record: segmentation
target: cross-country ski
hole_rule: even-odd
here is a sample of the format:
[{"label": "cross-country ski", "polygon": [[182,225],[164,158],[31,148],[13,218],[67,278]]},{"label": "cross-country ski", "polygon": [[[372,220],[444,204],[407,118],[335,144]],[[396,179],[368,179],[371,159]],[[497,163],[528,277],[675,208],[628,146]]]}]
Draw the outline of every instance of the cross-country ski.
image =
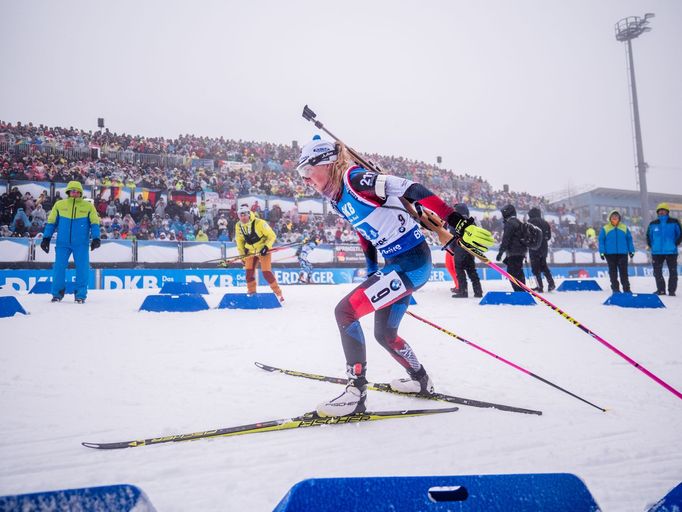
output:
[{"label": "cross-country ski", "polygon": [[[386,392],[413,398],[454,403],[462,405],[483,408],[492,408],[509,412],[515,412],[519,413],[541,415],[541,411],[482,401],[454,396],[436,392],[427,394],[423,393],[412,393],[393,390],[388,383],[380,383],[368,382],[368,389],[375,391]],[[347,381],[346,379],[287,369],[278,368],[258,362],[254,362],[257,367],[269,372],[276,372],[291,376],[300,377],[307,379],[346,385]]]},{"label": "cross-country ski", "polygon": [[270,420],[244,425],[190,433],[156,437],[147,439],[104,443],[84,442],[80,443],[86,447],[96,449],[118,449],[197,440],[202,439],[250,434],[320,426],[343,425],[383,420],[424,416],[446,413],[457,411],[457,406],[447,408],[421,409],[412,409],[385,411],[368,411],[347,416],[321,417],[314,411],[295,417],[284,419]]}]

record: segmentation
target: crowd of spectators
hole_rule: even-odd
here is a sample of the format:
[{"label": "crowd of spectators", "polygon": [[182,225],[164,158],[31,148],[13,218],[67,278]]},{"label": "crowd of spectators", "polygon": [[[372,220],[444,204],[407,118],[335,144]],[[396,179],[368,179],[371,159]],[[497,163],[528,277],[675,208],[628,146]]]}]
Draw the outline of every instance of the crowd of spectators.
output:
[{"label": "crowd of spectators", "polygon": [[[183,135],[175,139],[154,138],[112,133],[108,130],[92,132],[75,129],[0,122],[0,180],[65,182],[77,180],[100,191],[94,201],[101,218],[103,238],[151,240],[231,240],[237,218],[234,204],[230,210],[207,208],[204,202],[149,201],[136,191],[143,188],[161,192],[182,191],[186,193],[215,192],[220,198],[233,199],[247,195],[267,195],[298,199],[313,196],[315,191],[305,186],[294,169],[299,149],[293,146]],[[495,212],[510,202],[521,212],[535,206],[546,212],[547,203],[544,198],[507,190],[495,190],[482,177],[456,173],[434,165],[398,157],[372,154],[366,156],[390,173],[421,182],[451,204],[464,201],[472,208],[490,210],[490,216],[483,220],[483,226],[491,230],[498,240],[502,232],[501,217]],[[254,209],[272,225],[281,242],[295,242],[305,237],[316,236],[326,243],[352,243],[356,238],[350,225],[334,214],[320,215],[294,211],[284,212],[276,205],[270,211],[255,204]],[[45,192],[35,199],[30,193],[21,194],[16,187],[0,196],[0,236],[36,236],[41,232],[52,202]],[[583,226],[568,223],[554,226],[554,246],[587,247]],[[101,191],[111,187],[129,187],[132,199],[121,200],[104,198]],[[210,161],[212,165],[193,165],[197,158]],[[149,156],[177,157],[171,162]],[[248,165],[235,166],[233,161]]]}]

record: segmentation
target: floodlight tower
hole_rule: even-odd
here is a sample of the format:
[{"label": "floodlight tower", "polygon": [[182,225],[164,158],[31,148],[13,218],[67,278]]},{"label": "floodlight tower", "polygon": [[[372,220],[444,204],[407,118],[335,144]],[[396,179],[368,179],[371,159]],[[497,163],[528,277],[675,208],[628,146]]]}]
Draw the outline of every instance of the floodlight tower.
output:
[{"label": "floodlight tower", "polygon": [[637,95],[633,57],[631,40],[652,29],[648,25],[649,19],[654,17],[655,13],[646,13],[643,18],[635,16],[622,19],[615,25],[615,35],[617,40],[626,43],[632,100],[633,116],[635,136],[637,164],[640,194],[642,225],[646,226],[649,211],[648,202],[648,194],[646,178],[646,173],[647,165],[644,160]]}]

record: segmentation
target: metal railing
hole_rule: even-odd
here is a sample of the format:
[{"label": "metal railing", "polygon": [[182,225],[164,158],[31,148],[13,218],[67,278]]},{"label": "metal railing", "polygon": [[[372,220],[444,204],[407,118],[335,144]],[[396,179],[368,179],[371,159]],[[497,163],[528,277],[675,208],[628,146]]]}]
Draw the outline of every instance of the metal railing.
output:
[{"label": "metal railing", "polygon": [[114,150],[86,145],[81,145],[73,147],[65,147],[60,143],[50,143],[38,144],[22,142],[18,143],[12,143],[5,141],[0,143],[0,152],[6,152],[16,156],[35,155],[40,154],[62,156],[70,160],[95,159],[105,158],[124,163],[163,166],[188,166],[190,162],[190,157],[181,155],[143,153],[134,152],[129,150]]}]

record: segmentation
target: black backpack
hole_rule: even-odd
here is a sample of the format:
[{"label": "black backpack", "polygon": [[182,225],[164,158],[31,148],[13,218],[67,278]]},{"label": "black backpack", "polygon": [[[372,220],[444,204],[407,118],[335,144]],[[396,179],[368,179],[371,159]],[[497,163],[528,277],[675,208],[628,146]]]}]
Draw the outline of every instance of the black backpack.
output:
[{"label": "black backpack", "polygon": [[541,247],[544,237],[542,229],[529,222],[524,222],[522,225],[521,240],[522,244],[530,250],[535,251]]}]

